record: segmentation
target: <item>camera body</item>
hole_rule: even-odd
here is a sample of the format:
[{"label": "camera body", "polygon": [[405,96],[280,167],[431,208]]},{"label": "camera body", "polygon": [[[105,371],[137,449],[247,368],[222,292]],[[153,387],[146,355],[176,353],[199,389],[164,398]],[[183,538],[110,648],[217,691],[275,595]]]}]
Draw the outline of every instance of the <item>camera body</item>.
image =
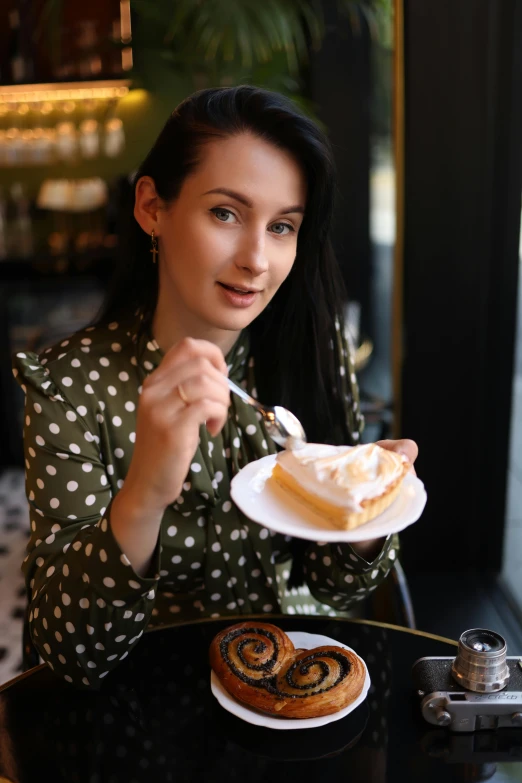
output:
[{"label": "camera body", "polygon": [[522,659],[518,657],[508,657],[504,658],[509,674],[506,686],[494,692],[480,693],[463,687],[455,679],[452,669],[455,659],[451,657],[424,657],[414,663],[412,671],[414,686],[421,703],[422,716],[431,724],[446,727],[452,732],[469,732],[484,729],[489,729],[522,727]]}]

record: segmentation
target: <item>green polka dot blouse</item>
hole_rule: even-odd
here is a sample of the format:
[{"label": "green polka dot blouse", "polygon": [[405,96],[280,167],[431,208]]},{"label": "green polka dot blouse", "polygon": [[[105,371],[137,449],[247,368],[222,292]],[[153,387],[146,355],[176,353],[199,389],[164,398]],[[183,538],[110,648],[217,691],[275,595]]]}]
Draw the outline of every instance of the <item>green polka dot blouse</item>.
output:
[{"label": "green polka dot blouse", "polygon": [[[135,438],[136,411],[144,378],[162,361],[162,353],[152,336],[141,328],[138,317],[124,322],[91,326],[39,355],[19,352],[14,359],[14,374],[26,395],[24,436],[27,492],[30,507],[31,533],[23,566],[29,598],[29,622],[32,639],[42,657],[55,672],[77,686],[94,687],[130,653],[147,627],[205,617],[258,613],[343,613],[357,605],[386,577],[398,552],[397,536],[388,537],[378,557],[370,564],[346,545],[310,544],[304,555],[305,586],[288,590],[287,586],[294,541],[251,522],[230,500],[230,480],[245,464],[276,450],[255,410],[233,394],[227,424],[215,439],[202,426],[199,445],[179,498],[165,511],[149,573],[138,576],[111,533],[111,502],[123,484],[130,464]],[[248,333],[243,332],[227,358],[230,376],[256,396],[253,361],[249,356]],[[353,369],[345,347],[344,383],[347,415],[355,443],[359,438],[360,417]]]}]

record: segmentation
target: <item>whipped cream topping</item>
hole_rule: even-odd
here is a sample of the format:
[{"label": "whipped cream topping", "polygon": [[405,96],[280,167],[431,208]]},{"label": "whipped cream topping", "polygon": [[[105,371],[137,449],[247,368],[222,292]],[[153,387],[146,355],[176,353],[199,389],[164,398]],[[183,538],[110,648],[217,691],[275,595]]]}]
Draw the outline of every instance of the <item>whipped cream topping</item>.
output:
[{"label": "whipped cream topping", "polygon": [[349,511],[362,511],[361,501],[381,496],[388,486],[402,475],[407,458],[403,455],[382,448],[374,444],[364,444],[353,447],[309,443],[298,451],[283,451],[277,455],[277,461],[304,489],[329,502]]}]

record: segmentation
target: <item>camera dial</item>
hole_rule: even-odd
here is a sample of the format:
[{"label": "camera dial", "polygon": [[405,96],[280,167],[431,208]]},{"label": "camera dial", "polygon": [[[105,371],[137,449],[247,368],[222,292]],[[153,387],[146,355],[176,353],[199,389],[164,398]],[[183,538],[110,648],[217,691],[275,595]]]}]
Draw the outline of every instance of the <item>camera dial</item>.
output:
[{"label": "camera dial", "polygon": [[506,659],[507,647],[504,638],[498,633],[485,629],[471,629],[463,633],[459,639],[457,655],[452,665],[452,675],[455,681],[465,689],[480,693],[492,693],[504,689],[509,679],[509,670]]}]

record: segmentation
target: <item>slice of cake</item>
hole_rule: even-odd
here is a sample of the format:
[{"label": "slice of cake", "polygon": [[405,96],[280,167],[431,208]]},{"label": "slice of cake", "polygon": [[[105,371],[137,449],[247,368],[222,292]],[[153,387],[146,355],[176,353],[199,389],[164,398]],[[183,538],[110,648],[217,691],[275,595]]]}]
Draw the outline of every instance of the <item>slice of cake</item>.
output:
[{"label": "slice of cake", "polygon": [[382,448],[375,444],[365,444],[353,447],[318,444],[308,444],[297,451],[285,451],[278,453],[271,479],[286,491],[332,522],[337,527],[348,530],[353,529],[373,519],[390,506],[399,493],[403,480],[410,468],[410,464],[405,456]]}]

